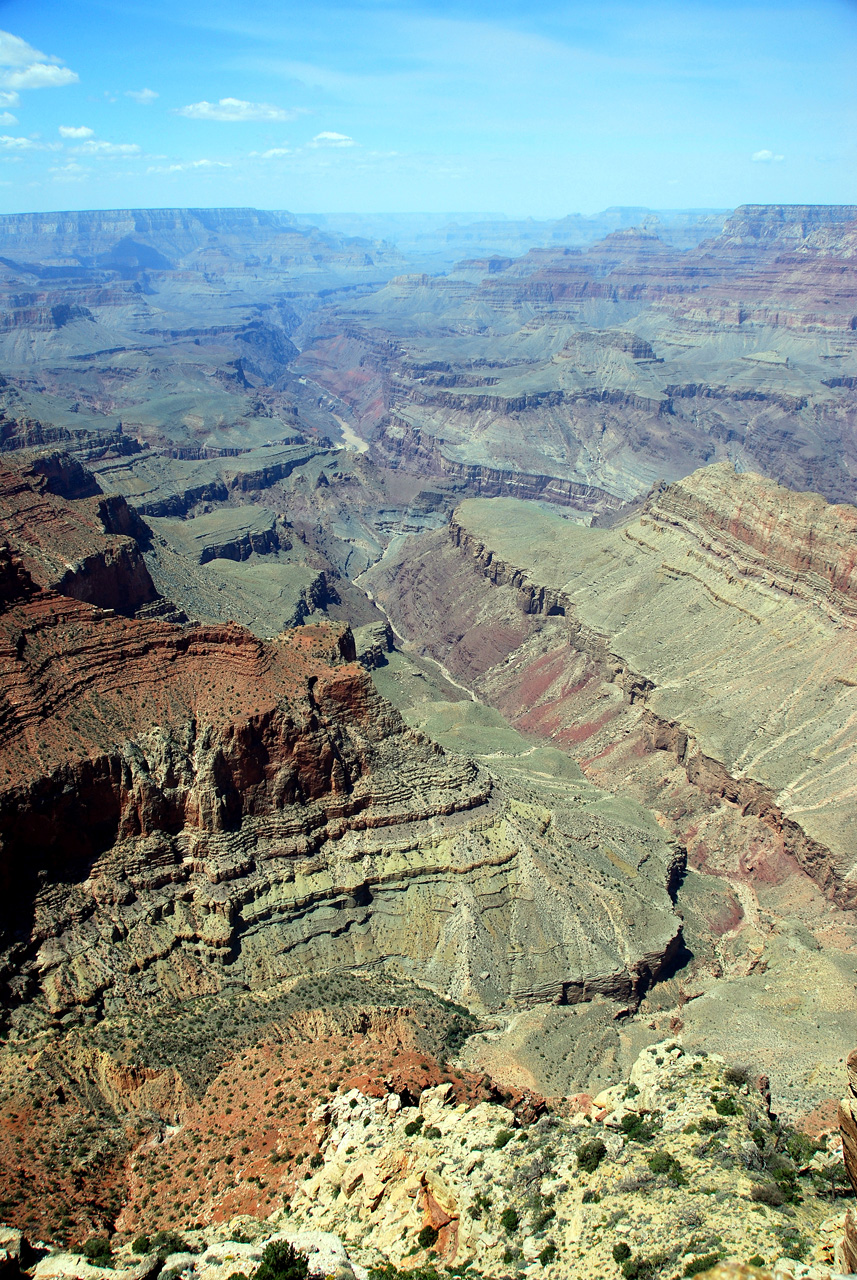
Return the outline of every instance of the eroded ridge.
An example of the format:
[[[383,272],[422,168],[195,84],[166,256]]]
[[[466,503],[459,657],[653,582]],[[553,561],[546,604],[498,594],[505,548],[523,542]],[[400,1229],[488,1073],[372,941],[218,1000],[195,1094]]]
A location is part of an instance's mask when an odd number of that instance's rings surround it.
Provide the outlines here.
[[[237,625],[184,625],[123,615],[57,591],[55,565],[10,544],[2,555],[0,633],[0,864],[3,888],[4,980],[18,1026],[71,1017],[95,1018],[117,1007],[208,994],[228,984],[254,989],[304,973],[358,966],[390,966],[445,993],[491,1008],[512,1001],[587,999],[595,991],[635,1001],[680,946],[680,925],[669,896],[682,855],[651,821],[620,821],[595,803],[502,784],[465,756],[449,754],[404,723],[357,662],[351,631],[331,624],[302,626],[266,643]],[[53,496],[49,500],[80,540],[91,501]],[[31,471],[4,472],[14,509],[22,490],[47,501]],[[17,540],[30,547],[21,521]]]

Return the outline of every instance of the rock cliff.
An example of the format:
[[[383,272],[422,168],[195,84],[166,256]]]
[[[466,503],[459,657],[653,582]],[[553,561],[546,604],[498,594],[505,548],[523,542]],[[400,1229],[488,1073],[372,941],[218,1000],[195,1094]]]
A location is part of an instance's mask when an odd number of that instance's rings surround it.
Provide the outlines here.
[[[6,780],[0,796],[5,984],[18,1028],[71,1015],[93,1017],[125,1001],[135,1008],[176,991],[200,994],[236,982],[254,987],[318,969],[390,964],[450,995],[490,1007],[505,1001],[581,1000],[598,991],[632,1003],[677,950],[681,931],[669,897],[680,856],[644,813],[615,815],[595,797],[559,802],[533,788],[522,792],[407,729],[358,664],[350,630],[320,625],[300,628],[266,644],[238,626],[183,626],[121,615],[74,595],[75,581],[57,580],[54,558],[25,524],[27,507],[79,553],[99,497],[66,500],[45,492],[43,477],[8,469],[0,476],[9,542],[3,560],[0,745]],[[131,560],[108,562],[120,574]]]
[[[828,505],[815,494],[793,494],[755,475],[736,475],[728,466],[713,466],[655,494],[638,517],[613,530],[589,530],[512,500],[464,502],[455,515],[449,534],[459,553],[492,584],[513,589],[525,614],[562,617],[568,644],[591,662],[640,709],[652,743],[675,752],[696,785],[724,795],[774,825],[813,876],[842,902],[853,903],[853,799],[848,779],[853,770],[854,614],[857,517],[852,507]],[[426,636],[426,606],[438,584],[429,585],[430,566],[413,547],[373,573],[373,586],[407,634]],[[455,668],[467,673],[467,644],[474,656],[469,674],[499,660],[509,642],[500,635],[492,653],[476,658],[474,632],[459,648]],[[615,713],[602,703],[602,721],[579,726],[576,741],[594,738]],[[449,629],[436,637],[436,652],[448,662],[458,643]]]

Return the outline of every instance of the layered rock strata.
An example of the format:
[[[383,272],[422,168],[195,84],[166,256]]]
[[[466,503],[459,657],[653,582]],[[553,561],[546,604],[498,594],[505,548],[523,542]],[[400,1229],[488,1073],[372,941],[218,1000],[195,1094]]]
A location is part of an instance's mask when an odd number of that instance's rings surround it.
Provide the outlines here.
[[[0,792],[0,879],[3,887],[4,983],[20,1027],[39,1018],[94,1017],[113,1008],[215,991],[225,984],[256,987],[313,970],[385,964],[458,998],[492,1007],[506,1000],[580,1000],[598,992],[633,1002],[679,948],[680,929],[669,898],[681,857],[644,812],[619,818],[600,799],[556,804],[552,797],[499,784],[465,757],[449,755],[405,726],[395,711],[376,694],[346,628],[303,627],[267,644],[238,626],[184,626],[120,615],[54,589],[52,563],[20,529],[3,554],[0,659],[0,757],[5,776]],[[9,470],[2,475],[9,511],[19,520],[22,492],[62,514],[62,499],[40,493],[33,478]]]
[[[514,500],[470,500],[459,506],[449,531],[457,553],[490,583],[512,589],[526,615],[563,617],[567,643],[622,691],[625,702],[639,706],[651,744],[674,752],[699,787],[727,797],[776,828],[809,872],[842,904],[854,903],[854,731],[857,646],[854,621],[857,514],[852,507],[828,505],[815,494],[793,494],[756,475],[736,475],[729,466],[713,466],[655,494],[638,517],[613,530],[587,529]],[[432,592],[430,563],[408,548],[373,575],[373,588],[405,625],[422,626],[420,595]],[[495,637],[493,663],[522,642],[525,627],[518,636]]]

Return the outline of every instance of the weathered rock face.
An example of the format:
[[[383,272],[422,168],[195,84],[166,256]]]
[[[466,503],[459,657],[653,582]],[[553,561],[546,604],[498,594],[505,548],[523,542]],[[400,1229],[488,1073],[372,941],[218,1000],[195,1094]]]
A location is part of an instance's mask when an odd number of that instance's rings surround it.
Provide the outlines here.
[[[852,507],[830,507],[815,495],[795,495],[765,480],[720,466],[704,470],[653,497],[641,515],[615,530],[589,530],[512,500],[464,502],[452,522],[451,538],[461,557],[491,583],[514,593],[526,615],[563,617],[566,642],[586,660],[576,676],[569,666],[566,697],[572,698],[593,677],[584,668],[587,662],[641,710],[651,743],[674,752],[698,787],[730,798],[777,829],[809,872],[840,902],[853,904],[853,798],[848,780],[853,772],[855,553],[857,549],[857,517]],[[405,634],[417,638],[457,672],[471,678],[514,651],[528,633],[524,619],[482,635],[472,609],[466,626],[456,626],[455,616],[429,641],[428,617],[438,611],[441,567],[414,545],[372,574],[372,586]],[[540,731],[563,729],[562,697],[544,657],[514,696],[525,696],[530,729],[538,728],[538,706],[545,697]],[[568,741],[589,742],[592,756],[608,747],[598,736],[616,716],[610,699],[593,704],[586,722],[567,725]]]
[[[848,1093],[840,1103],[838,1119],[842,1143],[843,1159],[847,1175],[852,1187],[857,1195],[857,1117],[854,1112],[857,1107],[857,1049],[848,1055],[847,1064]],[[853,1207],[849,1206],[845,1218],[845,1235],[839,1247],[841,1270],[847,1274],[857,1273],[857,1220]]]
[[[201,994],[235,982],[256,987],[311,970],[387,964],[458,997],[491,1007],[505,1000],[581,1000],[597,992],[632,1002],[677,950],[681,931],[669,898],[680,857],[646,814],[616,814],[597,796],[562,799],[497,783],[465,757],[449,756],[404,725],[357,662],[350,630],[326,626],[300,628],[266,644],[238,626],[181,626],[120,616],[54,590],[55,561],[25,524],[27,502],[76,546],[87,528],[75,504],[44,492],[37,476],[5,471],[10,549],[2,562],[3,610],[0,616],[0,749],[6,780],[0,792],[0,855],[5,937],[3,977],[22,1026],[34,1018],[134,1005],[172,993]]]

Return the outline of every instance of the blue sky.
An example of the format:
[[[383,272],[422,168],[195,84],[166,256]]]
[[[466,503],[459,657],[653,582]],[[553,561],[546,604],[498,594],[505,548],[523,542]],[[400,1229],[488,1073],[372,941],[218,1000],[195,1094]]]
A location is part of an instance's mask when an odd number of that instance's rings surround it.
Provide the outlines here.
[[[363,4],[258,0],[0,0],[0,158],[0,211],[137,206],[242,205],[308,211],[491,211],[544,218],[626,204],[655,207],[729,207],[745,202],[857,203],[857,0],[763,3],[592,0],[543,3],[370,0]]]

